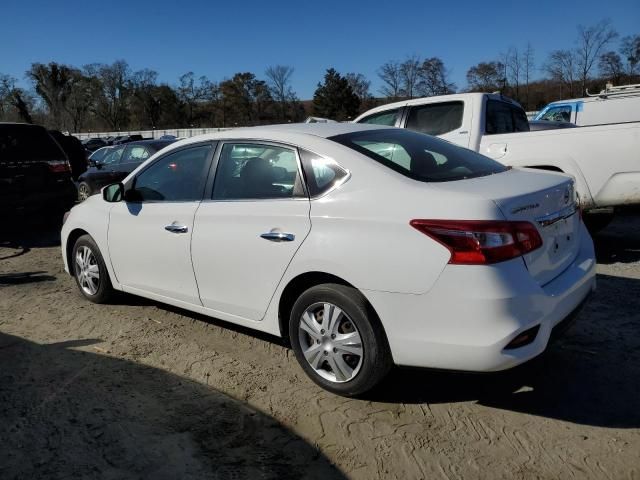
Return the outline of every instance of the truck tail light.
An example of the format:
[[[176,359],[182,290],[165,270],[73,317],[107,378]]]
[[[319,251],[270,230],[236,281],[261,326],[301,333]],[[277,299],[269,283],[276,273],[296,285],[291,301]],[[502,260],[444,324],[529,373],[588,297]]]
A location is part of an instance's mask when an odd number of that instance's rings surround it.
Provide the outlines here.
[[[450,264],[472,264],[476,265],[497,263],[521,256],[539,248],[543,242],[535,226],[529,222],[515,221],[442,220],[433,220],[415,219],[410,222],[411,226],[442,244],[451,252]]]

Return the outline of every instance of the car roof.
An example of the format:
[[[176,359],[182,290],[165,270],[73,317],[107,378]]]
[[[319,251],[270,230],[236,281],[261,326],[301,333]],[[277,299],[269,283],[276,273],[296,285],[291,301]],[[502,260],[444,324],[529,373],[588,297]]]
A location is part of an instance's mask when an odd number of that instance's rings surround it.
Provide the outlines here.
[[[280,141],[286,141],[291,137],[311,136],[315,137],[326,138],[348,133],[378,129],[383,129],[394,128],[385,126],[365,124],[343,123],[296,123],[294,124],[281,124],[262,126],[236,128],[192,137],[176,142],[181,145],[210,140],[239,139],[256,139]]]

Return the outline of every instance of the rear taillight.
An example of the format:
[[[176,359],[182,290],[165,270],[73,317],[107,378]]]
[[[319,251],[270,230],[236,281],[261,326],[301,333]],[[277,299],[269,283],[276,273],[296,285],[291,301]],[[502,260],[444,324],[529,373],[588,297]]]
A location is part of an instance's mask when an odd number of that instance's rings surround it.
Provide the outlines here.
[[[450,264],[492,264],[521,256],[540,247],[543,242],[535,226],[529,222],[511,221],[442,220],[427,220],[417,219],[410,222],[411,226],[439,242],[451,252]]]
[[[70,165],[68,161],[46,161],[47,165],[50,171],[54,173],[70,173],[71,171]]]

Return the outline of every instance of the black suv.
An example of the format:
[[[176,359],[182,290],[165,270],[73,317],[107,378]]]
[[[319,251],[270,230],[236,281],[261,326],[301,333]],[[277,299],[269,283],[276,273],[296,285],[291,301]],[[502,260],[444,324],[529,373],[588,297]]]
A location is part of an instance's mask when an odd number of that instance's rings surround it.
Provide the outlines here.
[[[40,213],[49,212],[53,215],[61,215],[74,204],[77,196],[75,185],[72,180],[70,164],[64,152],[43,127],[30,124],[0,123],[0,213],[20,215],[26,212]]]
[[[114,146],[97,162],[91,160],[89,169],[78,177],[78,199],[82,201],[94,194],[99,193],[100,189],[109,184],[119,182],[149,157],[176,140],[143,140]]]

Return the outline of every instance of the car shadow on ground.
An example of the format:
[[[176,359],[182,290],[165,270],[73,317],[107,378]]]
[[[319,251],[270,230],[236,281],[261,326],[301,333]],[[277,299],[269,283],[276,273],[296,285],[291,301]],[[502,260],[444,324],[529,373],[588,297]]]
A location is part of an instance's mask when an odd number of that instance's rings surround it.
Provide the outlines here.
[[[213,478],[228,479],[245,478],[286,479],[303,478],[345,478],[320,452],[273,419],[218,391],[214,388],[190,381],[162,370],[124,360],[76,349],[82,347],[86,349],[101,340],[82,340],[46,345],[37,344],[18,337],[0,333],[0,436],[3,440],[0,450],[0,477],[4,479],[23,478]]]
[[[619,299],[623,292],[625,298],[637,300],[640,296],[640,280],[598,274],[598,290],[579,315],[576,323],[556,342],[551,344],[543,355],[528,363],[505,372],[482,374],[451,373],[412,369],[397,369],[373,395],[371,399],[382,402],[435,403],[475,401],[481,405],[588,425],[616,428],[640,428],[640,392],[638,381],[640,377],[640,310],[637,303],[602,302],[598,298]]]
[[[597,259],[599,264],[632,263],[640,261],[640,211],[626,209],[617,214],[613,222],[607,227],[593,236]]]
[[[56,279],[56,276],[46,275],[46,271],[30,271],[32,272],[12,273],[0,273],[0,285],[16,285],[30,283],[34,283],[46,281],[52,281]]]

